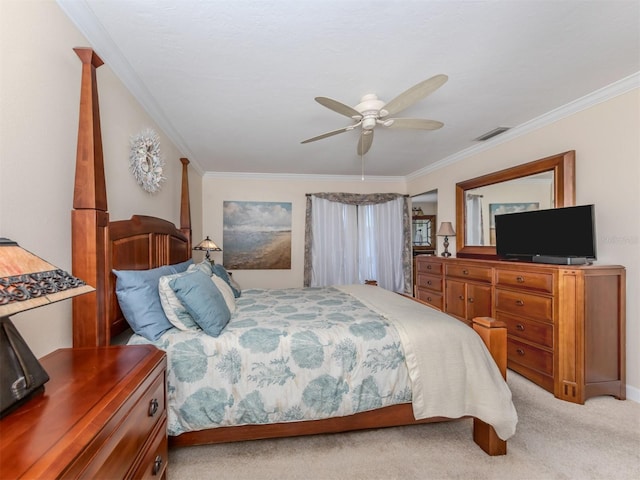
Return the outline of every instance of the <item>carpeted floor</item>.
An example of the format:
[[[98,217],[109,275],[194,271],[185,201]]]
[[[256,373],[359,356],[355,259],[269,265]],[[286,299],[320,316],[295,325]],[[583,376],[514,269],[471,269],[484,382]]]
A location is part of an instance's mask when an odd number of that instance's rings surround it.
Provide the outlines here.
[[[619,401],[609,397],[599,397],[588,400],[585,405],[577,405],[555,399],[552,395],[513,372],[508,371],[508,382],[512,390],[519,419],[516,435],[508,441],[508,455],[500,457],[488,457],[473,441],[471,420],[460,421],[348,433],[181,448],[170,451],[168,474],[171,480],[226,479],[319,479],[439,479],[443,478],[480,479],[640,479],[640,404],[630,401]]]

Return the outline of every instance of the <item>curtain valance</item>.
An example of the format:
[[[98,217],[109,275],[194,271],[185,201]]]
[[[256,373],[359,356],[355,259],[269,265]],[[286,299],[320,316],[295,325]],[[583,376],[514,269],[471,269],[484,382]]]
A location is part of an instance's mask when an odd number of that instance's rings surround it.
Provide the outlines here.
[[[370,205],[384,203],[403,197],[408,198],[408,195],[406,195],[395,193],[382,193],[362,194],[352,193],[330,192],[323,192],[319,193],[315,193],[305,194],[308,198],[312,196],[334,202],[355,205]]]

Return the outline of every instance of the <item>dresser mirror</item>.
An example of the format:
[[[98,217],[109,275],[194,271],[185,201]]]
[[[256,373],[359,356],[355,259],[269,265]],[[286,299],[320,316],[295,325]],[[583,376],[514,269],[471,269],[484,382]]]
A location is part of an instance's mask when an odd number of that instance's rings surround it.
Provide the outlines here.
[[[493,219],[496,214],[528,210],[561,207],[575,205],[575,151],[569,151],[464,181],[456,184],[456,231],[460,233],[456,237],[456,256],[462,258],[482,258],[497,259],[493,225]]]

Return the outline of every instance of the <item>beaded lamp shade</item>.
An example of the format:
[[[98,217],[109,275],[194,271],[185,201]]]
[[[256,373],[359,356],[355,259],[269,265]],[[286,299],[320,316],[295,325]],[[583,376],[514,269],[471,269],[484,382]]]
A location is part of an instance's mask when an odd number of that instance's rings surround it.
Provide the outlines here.
[[[0,316],[6,316],[96,290],[76,277],[50,264],[42,259],[20,247],[17,243],[5,238],[0,238]]]
[[[208,236],[196,246],[192,249],[195,250],[202,251],[206,251],[205,258],[209,261],[211,261],[210,256],[210,251],[221,251],[222,249],[218,247]]]

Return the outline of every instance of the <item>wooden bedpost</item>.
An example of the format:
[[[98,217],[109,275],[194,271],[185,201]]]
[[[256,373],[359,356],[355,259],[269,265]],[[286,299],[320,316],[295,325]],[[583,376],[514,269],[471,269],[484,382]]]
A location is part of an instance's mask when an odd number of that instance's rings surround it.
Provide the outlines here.
[[[189,159],[185,158],[180,158],[182,165],[181,201],[180,214],[180,231],[188,238],[188,250],[190,251],[192,247],[192,230],[191,225],[190,202],[189,193],[188,170]]]
[[[507,345],[506,324],[502,322],[489,317],[477,317],[473,319],[473,328],[481,337],[495,361],[504,379],[506,380],[507,358]],[[486,423],[474,417],[473,436],[474,440],[484,451],[490,455],[505,455],[507,452],[507,442],[498,437],[493,427]]]
[[[72,270],[74,275],[95,287],[96,291],[73,299],[73,347],[108,345],[109,341],[109,334],[106,320],[107,316],[108,299],[97,293],[104,291],[108,274],[106,267],[108,263],[108,235],[109,215],[107,209],[107,201],[96,74],[96,69],[104,63],[91,48],[73,48],[82,62],[81,89],[72,221]]]

